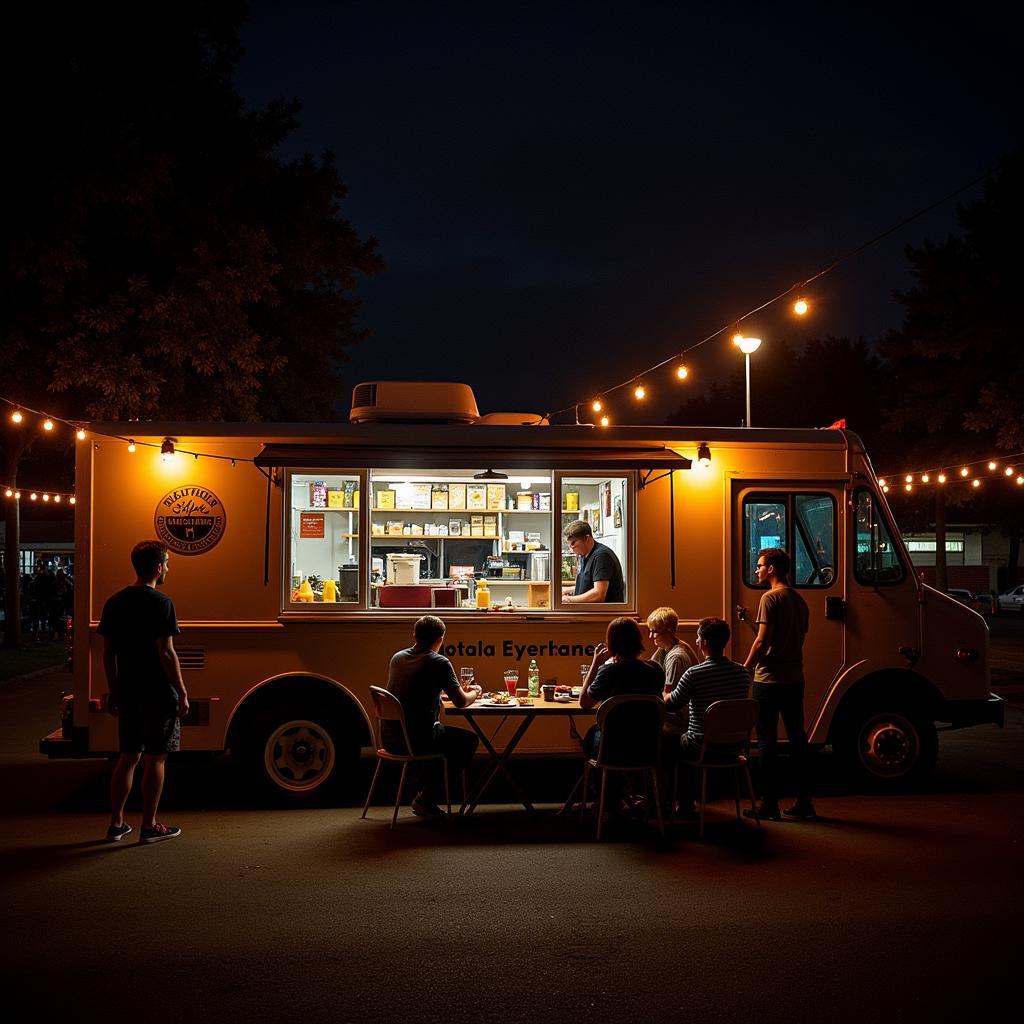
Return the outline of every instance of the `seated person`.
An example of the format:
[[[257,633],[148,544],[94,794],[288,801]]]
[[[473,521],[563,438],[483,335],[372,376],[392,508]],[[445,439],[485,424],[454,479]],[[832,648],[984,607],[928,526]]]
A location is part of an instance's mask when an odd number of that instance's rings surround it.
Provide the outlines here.
[[[655,645],[655,650],[650,660],[662,666],[665,674],[665,693],[672,692],[685,670],[699,663],[700,658],[690,645],[677,636],[678,615],[672,607],[659,607],[648,615],[646,622],[651,638]],[[670,713],[668,720],[670,731],[680,734],[685,731],[686,724],[685,713]]]
[[[640,628],[632,618],[620,617],[611,621],[607,629],[606,642],[598,645],[580,695],[580,704],[583,709],[591,709],[610,697],[622,694],[648,694],[661,695],[664,687],[664,672],[659,664],[639,658],[644,649]],[[589,758],[596,756],[600,743],[600,731],[595,724],[587,733],[583,740],[584,750]]]
[[[467,730],[443,726],[439,721],[441,691],[445,692],[457,708],[472,705],[482,690],[475,685],[468,689],[462,687],[448,658],[439,653],[446,629],[444,622],[436,616],[424,615],[414,625],[415,646],[397,652],[391,660],[387,688],[402,703],[409,738],[415,754],[444,753],[451,773],[463,770],[473,758],[478,742],[477,736]],[[439,767],[435,761],[422,765],[413,763],[410,768],[419,787],[411,806],[414,815],[434,818],[443,814],[436,802],[437,786],[440,780]],[[407,753],[400,722],[384,721],[381,728],[381,739],[386,750],[401,754]],[[429,765],[430,771],[422,771]]]
[[[700,621],[697,632],[697,650],[704,660],[685,671],[676,686],[664,699],[669,710],[688,704],[689,716],[687,730],[674,744],[670,739],[666,752],[667,761],[674,766],[675,761],[695,759],[699,756],[704,739],[703,722],[708,707],[717,700],[746,698],[750,685],[750,675],[743,666],[725,657],[723,652],[730,639],[730,626],[720,618],[708,617]],[[681,774],[680,815],[688,817],[694,815],[693,797],[694,787],[693,771],[686,769]]]

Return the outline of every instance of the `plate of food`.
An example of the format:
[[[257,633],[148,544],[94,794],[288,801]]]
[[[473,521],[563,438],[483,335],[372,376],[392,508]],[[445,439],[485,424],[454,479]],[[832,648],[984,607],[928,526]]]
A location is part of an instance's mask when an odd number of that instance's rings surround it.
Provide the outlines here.
[[[482,699],[481,703],[488,704],[495,706],[508,706],[515,703],[515,698],[511,696],[506,692],[497,692],[488,694]]]
[[[560,693],[556,691],[554,698],[555,702],[562,703],[569,703],[574,702],[575,699],[570,692],[564,692]]]

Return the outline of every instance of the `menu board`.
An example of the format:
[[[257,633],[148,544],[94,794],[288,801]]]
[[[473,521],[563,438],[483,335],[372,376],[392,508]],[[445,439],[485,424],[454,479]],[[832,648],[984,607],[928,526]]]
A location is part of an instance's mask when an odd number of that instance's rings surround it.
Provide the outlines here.
[[[325,516],[321,513],[306,513],[300,513],[300,527],[299,536],[303,539],[311,539],[324,538],[325,534]]]

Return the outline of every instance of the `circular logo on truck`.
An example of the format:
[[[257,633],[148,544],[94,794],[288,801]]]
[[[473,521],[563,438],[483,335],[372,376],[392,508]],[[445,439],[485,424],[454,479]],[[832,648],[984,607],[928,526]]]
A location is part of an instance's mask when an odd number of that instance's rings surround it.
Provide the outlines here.
[[[226,512],[220,499],[209,489],[201,486],[185,486],[171,491],[160,500],[154,518],[157,537],[174,553],[184,555],[199,555],[211,550],[222,538],[226,524]]]

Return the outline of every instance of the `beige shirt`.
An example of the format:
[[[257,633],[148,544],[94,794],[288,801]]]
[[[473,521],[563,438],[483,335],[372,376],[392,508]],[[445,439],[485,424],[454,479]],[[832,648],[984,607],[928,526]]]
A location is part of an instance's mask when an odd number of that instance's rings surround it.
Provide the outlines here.
[[[650,660],[661,666],[665,674],[665,683],[666,689],[674,689],[679,680],[687,669],[698,663],[699,659],[688,644],[679,641],[667,651],[658,647]]]
[[[753,681],[757,683],[804,683],[802,649],[809,622],[809,611],[805,601],[798,592],[788,586],[764,592],[759,605],[756,620],[757,625],[765,623],[769,626],[768,642],[754,670]]]

